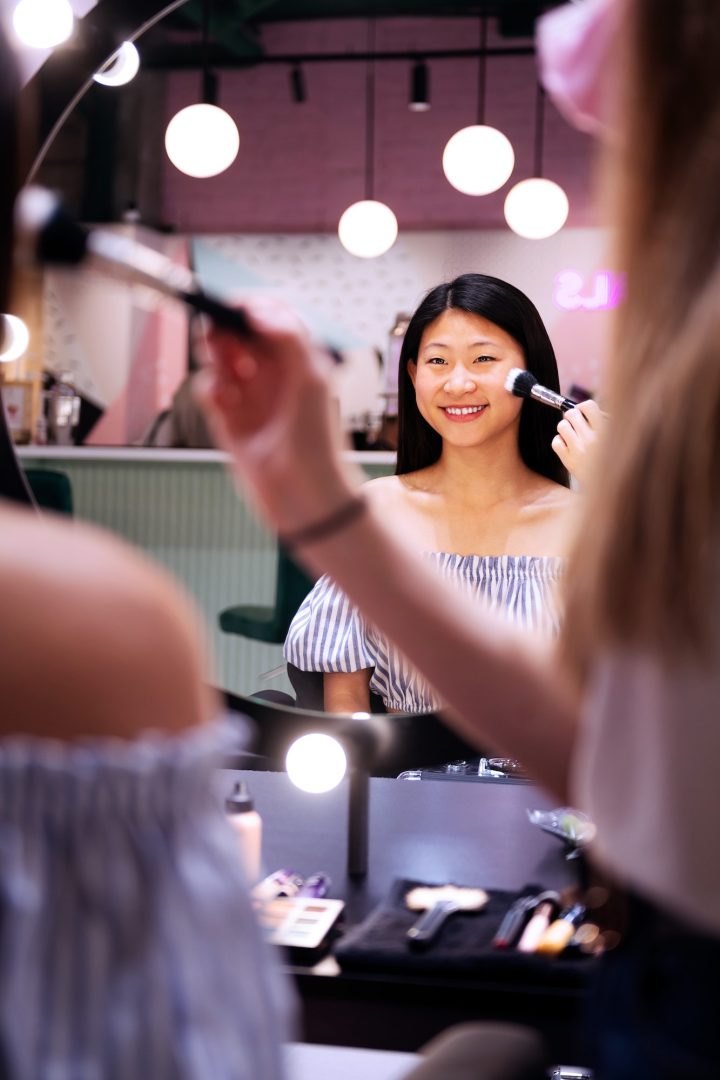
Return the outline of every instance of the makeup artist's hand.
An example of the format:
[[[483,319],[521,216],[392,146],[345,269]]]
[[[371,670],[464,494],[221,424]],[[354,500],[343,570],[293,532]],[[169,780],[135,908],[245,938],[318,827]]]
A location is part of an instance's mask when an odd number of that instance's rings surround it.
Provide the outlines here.
[[[242,304],[253,331],[246,340],[212,326],[198,349],[206,364],[197,381],[197,395],[207,413],[216,443],[232,456],[233,471],[245,493],[270,525],[281,533],[292,533],[330,514],[346,502],[354,487],[344,475],[338,419],[330,391],[331,361],[325,352],[313,344],[301,320],[289,307],[273,298],[253,298]]]
[[[557,427],[557,433],[552,442],[552,447],[564,465],[581,486],[585,486],[591,474],[597,450],[597,444],[607,418],[595,401],[589,400],[579,404],[574,408],[566,412]]]

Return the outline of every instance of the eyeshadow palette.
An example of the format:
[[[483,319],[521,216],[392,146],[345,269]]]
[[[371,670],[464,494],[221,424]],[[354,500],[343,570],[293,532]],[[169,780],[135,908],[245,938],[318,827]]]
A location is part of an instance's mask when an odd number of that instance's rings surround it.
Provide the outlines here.
[[[344,901],[306,897],[281,897],[261,904],[258,908],[259,922],[267,940],[273,944],[291,948],[308,949],[316,949],[320,947],[344,908]]]

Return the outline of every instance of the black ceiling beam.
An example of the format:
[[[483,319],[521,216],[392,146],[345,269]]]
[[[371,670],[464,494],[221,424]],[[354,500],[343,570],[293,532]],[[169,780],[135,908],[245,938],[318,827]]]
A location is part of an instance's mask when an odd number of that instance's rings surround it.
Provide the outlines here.
[[[480,49],[409,50],[368,53],[362,52],[272,54],[253,58],[242,58],[226,51],[220,46],[210,46],[208,56],[211,66],[220,69],[269,65],[283,65],[349,62],[386,61],[406,61],[416,59],[420,53],[424,60],[463,59],[477,58],[481,53]],[[143,50],[143,65],[144,69],[194,69],[200,66],[199,44],[152,48]],[[491,57],[528,56],[535,55],[534,46],[492,47],[482,51],[482,55]]]

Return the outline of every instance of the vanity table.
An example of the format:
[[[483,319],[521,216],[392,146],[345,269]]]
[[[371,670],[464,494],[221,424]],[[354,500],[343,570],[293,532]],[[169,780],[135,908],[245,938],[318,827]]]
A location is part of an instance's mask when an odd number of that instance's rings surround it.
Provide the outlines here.
[[[263,861],[266,872],[285,866],[304,876],[320,870],[329,874],[333,883],[328,895],[346,900],[346,924],[359,923],[387,894],[394,879],[403,878],[517,891],[530,881],[555,890],[575,883],[573,864],[566,862],[560,843],[528,823],[526,808],[550,809],[552,803],[535,785],[491,780],[483,782],[409,781],[375,778],[370,780],[369,869],[366,878],[352,879],[346,873],[347,780],[335,790],[322,795],[308,795],[293,786],[286,774],[223,770],[218,777],[222,794],[239,778],[245,779],[263,819]],[[591,961],[548,962],[532,973],[509,970],[500,976],[467,977],[387,974],[382,972],[341,972],[332,956],[313,967],[290,967],[301,997],[304,1040],[312,1042],[413,1051],[450,1024],[483,1019],[512,1020],[538,1027],[547,1038],[555,1060],[581,1061],[587,1058],[582,1038],[581,1015]]]

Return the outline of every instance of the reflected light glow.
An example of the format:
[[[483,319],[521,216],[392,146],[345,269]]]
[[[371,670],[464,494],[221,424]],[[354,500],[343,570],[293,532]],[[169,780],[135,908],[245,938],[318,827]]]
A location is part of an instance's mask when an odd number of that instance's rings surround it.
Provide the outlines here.
[[[29,329],[23,320],[14,315],[4,314],[1,317],[3,321],[3,333],[0,339],[0,363],[9,363],[20,359],[27,350],[29,343]]]
[[[95,82],[106,86],[115,87],[127,84],[133,79],[139,70],[140,60],[138,50],[132,42],[124,42],[101,69],[92,76]]]
[[[73,33],[74,19],[73,12],[68,0],[20,0],[13,13],[12,20],[14,30],[21,42],[30,48],[52,48],[66,41]]]
[[[303,791],[318,794],[332,790],[342,781],[347,769],[347,758],[345,752],[339,742],[329,735],[315,733],[302,736],[293,742],[288,751],[286,758],[286,770],[292,782]]]

